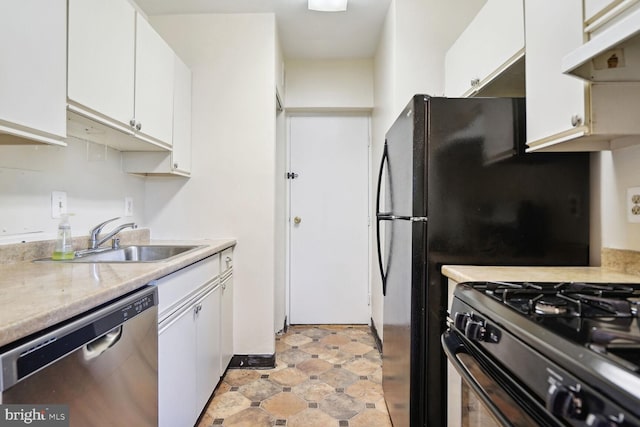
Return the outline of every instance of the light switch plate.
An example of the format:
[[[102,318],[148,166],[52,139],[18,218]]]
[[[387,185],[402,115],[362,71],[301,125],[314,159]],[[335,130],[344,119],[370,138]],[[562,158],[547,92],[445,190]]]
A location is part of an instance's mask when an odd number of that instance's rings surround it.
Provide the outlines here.
[[[628,222],[633,223],[640,223],[640,187],[632,187],[627,189],[626,206],[627,204],[627,218]]]
[[[51,218],[60,218],[62,214],[67,214],[67,193],[63,191],[52,191],[51,196]]]

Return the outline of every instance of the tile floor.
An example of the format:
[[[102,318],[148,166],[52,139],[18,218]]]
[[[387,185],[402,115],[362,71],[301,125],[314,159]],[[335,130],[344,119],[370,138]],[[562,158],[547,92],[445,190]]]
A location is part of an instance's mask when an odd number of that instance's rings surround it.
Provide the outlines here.
[[[276,368],[267,370],[243,369],[230,369],[224,376],[197,427],[225,426],[234,427],[286,426],[297,427],[391,427],[381,387],[381,358],[372,335],[368,326],[329,325],[291,326],[286,333],[276,337]]]

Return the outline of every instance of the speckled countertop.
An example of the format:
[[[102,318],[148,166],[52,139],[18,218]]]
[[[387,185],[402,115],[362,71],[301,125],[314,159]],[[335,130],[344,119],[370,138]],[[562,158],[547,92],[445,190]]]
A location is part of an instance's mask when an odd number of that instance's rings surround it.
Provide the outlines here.
[[[553,282],[573,281],[580,282],[640,283],[640,275],[617,271],[609,268],[597,267],[504,267],[460,265],[446,265],[441,268],[444,275],[458,282],[473,281],[520,281]]]
[[[461,265],[444,265],[441,270],[444,275],[458,282],[471,281],[521,281],[556,282],[571,281],[575,282],[622,283],[640,283],[640,251],[612,248],[601,248],[601,267],[505,267]]]
[[[70,318],[143,286],[153,280],[164,276],[234,245],[236,241],[232,239],[180,241],[164,241],[152,240],[147,243],[156,244],[196,245],[202,247],[162,262],[144,263],[79,263],[57,262],[33,262],[29,260],[0,264],[0,347]]]

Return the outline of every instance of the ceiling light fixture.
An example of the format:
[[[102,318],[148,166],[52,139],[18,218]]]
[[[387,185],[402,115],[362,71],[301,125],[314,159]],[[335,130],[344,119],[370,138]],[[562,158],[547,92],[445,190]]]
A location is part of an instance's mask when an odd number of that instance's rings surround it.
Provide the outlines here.
[[[308,8],[309,10],[325,12],[339,12],[347,10],[347,0],[308,0]]]

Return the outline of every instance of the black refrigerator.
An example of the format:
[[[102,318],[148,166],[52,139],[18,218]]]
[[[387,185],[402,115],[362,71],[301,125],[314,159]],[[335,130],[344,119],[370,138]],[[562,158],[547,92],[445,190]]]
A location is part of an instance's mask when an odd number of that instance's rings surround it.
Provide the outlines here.
[[[441,265],[449,264],[535,266],[540,265],[564,266],[589,265],[589,153],[525,153],[525,99],[503,98],[472,98],[458,99],[415,95],[388,131],[378,177],[377,210],[378,257],[383,284],[384,302],[383,335],[383,384],[384,394],[394,427],[446,426],[446,360],[440,346],[440,335],[444,332],[447,307],[447,280],[441,273]]]

